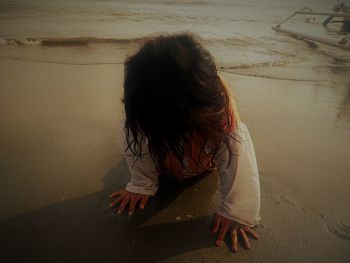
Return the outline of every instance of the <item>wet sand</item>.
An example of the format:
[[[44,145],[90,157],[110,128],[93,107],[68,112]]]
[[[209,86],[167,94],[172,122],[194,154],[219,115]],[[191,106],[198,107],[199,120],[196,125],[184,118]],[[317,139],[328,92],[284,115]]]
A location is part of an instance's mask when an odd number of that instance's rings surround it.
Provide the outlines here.
[[[255,147],[259,166],[262,194],[261,223],[256,229],[262,239],[253,242],[251,251],[241,249],[235,255],[230,251],[229,242],[217,249],[214,245],[214,237],[210,235],[209,229],[218,199],[216,174],[174,185],[162,181],[159,193],[151,200],[147,209],[138,212],[131,218],[115,215],[108,207],[108,194],[125,186],[129,179],[128,170],[120,155],[118,132],[122,109],[121,102],[123,69],[121,65],[66,65],[8,60],[2,59],[0,63],[0,193],[0,262],[64,262],[222,262],[350,262],[350,202],[348,196],[350,161],[350,81],[338,81],[335,74],[321,81],[276,80],[221,72],[233,88],[243,120],[250,130]]]

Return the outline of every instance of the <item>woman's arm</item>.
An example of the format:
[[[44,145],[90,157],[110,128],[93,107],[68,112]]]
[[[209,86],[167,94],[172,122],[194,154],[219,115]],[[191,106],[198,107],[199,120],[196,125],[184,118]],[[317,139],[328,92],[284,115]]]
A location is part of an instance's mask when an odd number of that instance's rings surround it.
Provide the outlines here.
[[[250,137],[249,133],[246,127],[243,123],[237,123],[235,134],[237,141],[233,138],[230,139],[234,153],[228,166],[229,154],[226,146],[222,145],[217,153],[216,160],[219,172],[220,182],[221,203],[215,218],[212,233],[220,232],[215,242],[217,246],[221,246],[224,238],[229,231],[232,245],[232,249],[235,253],[238,248],[238,236],[242,237],[244,247],[249,250],[251,246],[247,234],[251,235],[253,238],[258,239],[259,237],[251,227],[257,225],[260,219],[259,213],[260,207],[260,190],[259,179],[254,149]]]
[[[131,181],[126,185],[126,190],[130,192],[148,195],[154,196],[156,192],[158,185],[158,172],[148,150],[148,143],[145,137],[142,140],[142,158],[137,158],[127,146],[126,135],[124,128],[121,134],[121,147],[123,155],[128,165],[131,176]]]
[[[125,159],[128,165],[131,176],[131,180],[127,185],[125,189],[119,190],[109,196],[116,199],[109,206],[114,207],[119,204],[118,213],[123,213],[124,209],[129,205],[129,215],[133,214],[136,205],[140,201],[140,208],[143,209],[149,197],[155,195],[158,187],[158,172],[150,155],[148,149],[148,144],[146,139],[142,139],[142,158],[137,158],[127,146],[127,143],[125,129],[123,128],[120,135],[120,139],[122,152]]]
[[[243,123],[239,122],[235,130],[235,137],[238,141],[232,138],[231,141],[234,151],[230,164],[227,167],[229,155],[225,145],[220,148],[216,158],[220,179],[221,204],[218,210],[218,214],[224,217],[234,221],[251,227],[257,225],[260,219],[259,213],[260,207],[260,190],[259,177],[253,144],[252,143],[248,129]]]

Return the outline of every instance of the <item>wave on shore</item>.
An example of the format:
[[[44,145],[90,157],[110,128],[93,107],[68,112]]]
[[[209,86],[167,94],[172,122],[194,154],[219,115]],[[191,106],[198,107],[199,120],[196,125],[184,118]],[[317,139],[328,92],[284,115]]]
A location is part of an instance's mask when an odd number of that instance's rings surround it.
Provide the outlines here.
[[[146,39],[144,38],[109,38],[87,37],[65,37],[59,38],[26,38],[22,39],[6,38],[0,38],[0,46],[44,46],[51,47],[62,46],[66,47],[81,46],[86,46],[90,44],[127,44],[140,42]]]
[[[67,47],[86,46],[90,44],[122,44],[141,43],[153,37],[165,33],[159,32],[155,34],[149,34],[146,36],[141,37],[121,38],[115,38],[111,37],[107,38],[91,36],[83,36],[61,37],[34,37],[12,38],[0,38],[0,46],[37,46],[58,47],[62,46]],[[254,46],[263,44],[264,43],[256,39],[250,37],[210,38],[205,37],[201,39],[203,39],[206,43],[211,44],[216,44],[220,43],[226,46]]]

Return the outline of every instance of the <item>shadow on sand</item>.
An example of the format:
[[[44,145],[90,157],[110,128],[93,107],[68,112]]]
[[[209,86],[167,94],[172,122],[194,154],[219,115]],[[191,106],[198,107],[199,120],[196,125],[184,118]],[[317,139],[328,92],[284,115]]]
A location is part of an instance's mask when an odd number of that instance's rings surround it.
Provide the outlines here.
[[[104,178],[105,187],[101,192],[62,202],[22,215],[11,218],[0,222],[1,249],[0,262],[7,262],[151,262],[167,258],[190,251],[213,246],[214,240],[209,231],[212,220],[212,216],[199,217],[188,221],[162,224],[151,226],[140,226],[145,222],[173,202],[179,194],[187,188],[196,184],[204,177],[191,179],[185,183],[179,182],[171,185],[171,192],[167,180],[163,181],[156,196],[149,203],[144,212],[137,211],[133,217],[118,216],[108,208],[109,201],[108,194],[124,187],[129,178],[129,174],[125,162],[121,162],[118,166],[106,174]],[[204,178],[214,176],[209,175]]]

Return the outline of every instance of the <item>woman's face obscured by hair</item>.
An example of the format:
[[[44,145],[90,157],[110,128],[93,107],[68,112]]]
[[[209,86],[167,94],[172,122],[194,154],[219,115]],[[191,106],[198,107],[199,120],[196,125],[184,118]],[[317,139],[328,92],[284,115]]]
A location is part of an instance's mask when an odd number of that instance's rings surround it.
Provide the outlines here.
[[[159,170],[167,153],[172,152],[181,161],[184,154],[183,141],[190,141],[193,134],[200,135],[204,144],[199,146],[204,150],[204,145],[209,141],[217,148],[222,141],[229,146],[227,140],[227,132],[222,126],[223,121],[229,124],[231,120],[229,109],[229,98],[221,81],[217,74],[216,66],[213,57],[201,44],[198,37],[191,34],[185,33],[181,34],[159,36],[148,41],[133,55],[127,58],[125,62],[124,100],[126,117],[125,126],[127,136],[128,146],[136,156],[142,157],[141,142],[138,135],[144,135],[149,141],[149,150]]]
[[[193,115],[197,112],[206,111],[210,110],[214,112],[222,108],[223,101],[222,90],[219,88],[220,82],[218,77],[214,60],[210,53],[203,47],[196,36],[189,34],[179,34],[175,35],[160,36],[147,42],[133,55],[126,60],[125,65],[124,100],[127,119],[137,122],[141,130],[145,132],[155,129],[165,134],[178,133],[182,133],[189,129],[190,126],[196,125]]]

